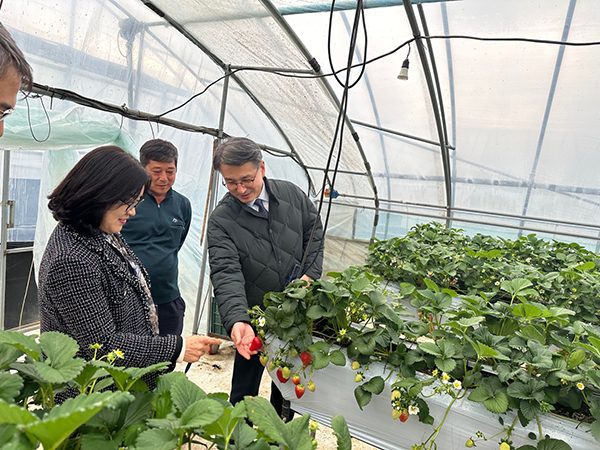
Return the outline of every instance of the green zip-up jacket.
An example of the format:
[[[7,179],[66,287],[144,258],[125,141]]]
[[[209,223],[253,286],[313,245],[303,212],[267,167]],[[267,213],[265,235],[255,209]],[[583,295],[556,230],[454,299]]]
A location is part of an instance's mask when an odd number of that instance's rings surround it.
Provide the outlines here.
[[[158,205],[153,195],[148,190],[144,197],[144,201],[136,207],[136,215],[130,218],[122,229],[121,233],[130,247],[143,264],[149,274],[151,285],[151,292],[155,305],[164,304],[176,300],[180,295],[178,284],[178,252],[181,248],[189,231],[192,215],[191,203],[186,197],[171,189],[167,194],[164,200]]]

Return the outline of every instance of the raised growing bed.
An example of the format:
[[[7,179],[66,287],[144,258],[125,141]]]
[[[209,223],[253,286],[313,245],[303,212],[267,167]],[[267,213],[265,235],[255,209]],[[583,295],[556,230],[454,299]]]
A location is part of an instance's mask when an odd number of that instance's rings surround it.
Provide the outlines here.
[[[281,384],[274,371],[269,373],[285,398],[291,402],[291,408],[300,414],[310,413],[312,419],[328,425],[332,417],[342,413],[352,436],[378,448],[392,450],[410,450],[413,445],[423,442],[432,432],[432,427],[418,421],[417,416],[412,416],[404,423],[393,419],[390,411],[391,383],[387,382],[381,394],[374,397],[361,411],[352,392],[356,386],[355,373],[349,361],[343,366],[330,365],[324,369],[314,371],[311,377],[316,387],[315,392],[306,392],[299,400],[296,396],[294,384],[290,381]],[[515,417],[514,411],[500,416],[490,412],[480,403],[470,402],[466,397],[453,405],[437,439],[438,443],[448,450],[465,448],[465,444],[470,438],[477,439],[477,431],[488,437],[496,435],[505,428],[499,421],[499,417],[503,418],[504,424],[511,424]],[[553,437],[568,443],[573,450],[591,450],[600,446],[591,434],[589,426],[554,414],[546,414],[540,418],[542,429]],[[512,435],[513,446],[518,447],[526,444],[535,445],[539,432],[537,424],[531,423],[526,427],[516,428]],[[441,394],[427,400],[431,416],[442,419],[452,398]],[[498,449],[500,438],[493,438],[486,442],[476,442],[477,448],[486,449]],[[369,375],[375,376],[384,374],[383,363],[371,364]],[[283,343],[276,339],[268,347],[269,354],[273,356]],[[296,366],[301,366],[303,362],[297,357],[292,360]],[[433,388],[425,388],[425,395],[433,395]],[[531,439],[528,433],[534,433],[536,440]]]
[[[416,450],[475,445],[504,450],[556,450],[600,447],[600,334],[598,330],[600,305],[600,258],[577,245],[543,241],[532,235],[514,242],[483,236],[468,237],[434,224],[419,226],[405,238],[378,242],[371,247],[367,267],[351,268],[310,284],[297,280],[282,293],[269,293],[265,298],[265,310],[254,309],[253,320],[269,349],[263,360],[278,380],[296,373],[295,380],[316,392],[305,392],[294,408],[328,416],[331,412],[345,414],[355,435],[382,447],[392,443]],[[296,394],[290,382],[282,385],[285,396],[293,400]],[[555,417],[553,411],[569,414],[581,423]],[[395,295],[388,292],[389,279],[398,284]]]

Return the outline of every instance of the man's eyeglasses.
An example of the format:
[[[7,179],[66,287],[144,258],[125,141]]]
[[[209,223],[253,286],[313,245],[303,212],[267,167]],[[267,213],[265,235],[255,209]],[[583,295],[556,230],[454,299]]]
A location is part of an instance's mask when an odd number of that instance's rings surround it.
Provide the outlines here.
[[[126,212],[128,212],[137,207],[140,203],[144,201],[144,199],[145,198],[141,197],[129,203],[125,202],[122,201],[123,205],[127,205]]]
[[[5,112],[0,113],[0,122],[4,120],[4,119],[15,111],[15,109],[13,108],[9,108],[4,111]]]
[[[258,174],[259,169],[260,171],[260,166],[259,166],[253,178],[251,179],[244,179],[238,182],[227,181],[223,180],[222,182],[223,186],[225,186],[230,189],[236,189],[238,184],[244,188],[247,188],[252,186]]]

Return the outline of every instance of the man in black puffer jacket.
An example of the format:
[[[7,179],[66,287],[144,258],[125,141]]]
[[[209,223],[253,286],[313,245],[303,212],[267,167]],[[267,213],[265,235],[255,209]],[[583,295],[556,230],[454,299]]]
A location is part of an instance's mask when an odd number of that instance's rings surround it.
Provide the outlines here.
[[[270,180],[265,177],[265,166],[260,148],[251,140],[244,138],[229,138],[217,148],[213,162],[213,168],[221,173],[229,191],[216,207],[209,220],[207,233],[212,283],[222,322],[237,348],[235,358],[230,401],[235,404],[247,395],[257,396],[264,367],[260,362],[256,351],[249,351],[249,345],[255,334],[246,311],[256,305],[262,305],[264,294],[273,291],[282,291],[291,278],[316,279],[321,276],[324,243],[322,226],[315,207],[305,193],[293,183],[281,180]],[[282,396],[276,386],[272,383],[271,402],[281,415]],[[305,251],[309,252],[301,274],[293,273],[300,268]],[[316,224],[313,240],[307,250],[311,234]]]

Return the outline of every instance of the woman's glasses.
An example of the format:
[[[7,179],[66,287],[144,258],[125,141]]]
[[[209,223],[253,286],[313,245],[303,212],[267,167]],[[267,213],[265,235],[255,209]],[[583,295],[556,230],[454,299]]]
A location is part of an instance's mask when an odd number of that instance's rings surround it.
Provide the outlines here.
[[[122,201],[123,205],[127,205],[126,212],[128,212],[137,207],[140,203],[144,201],[144,199],[145,198],[141,197],[129,203],[125,202]]]

